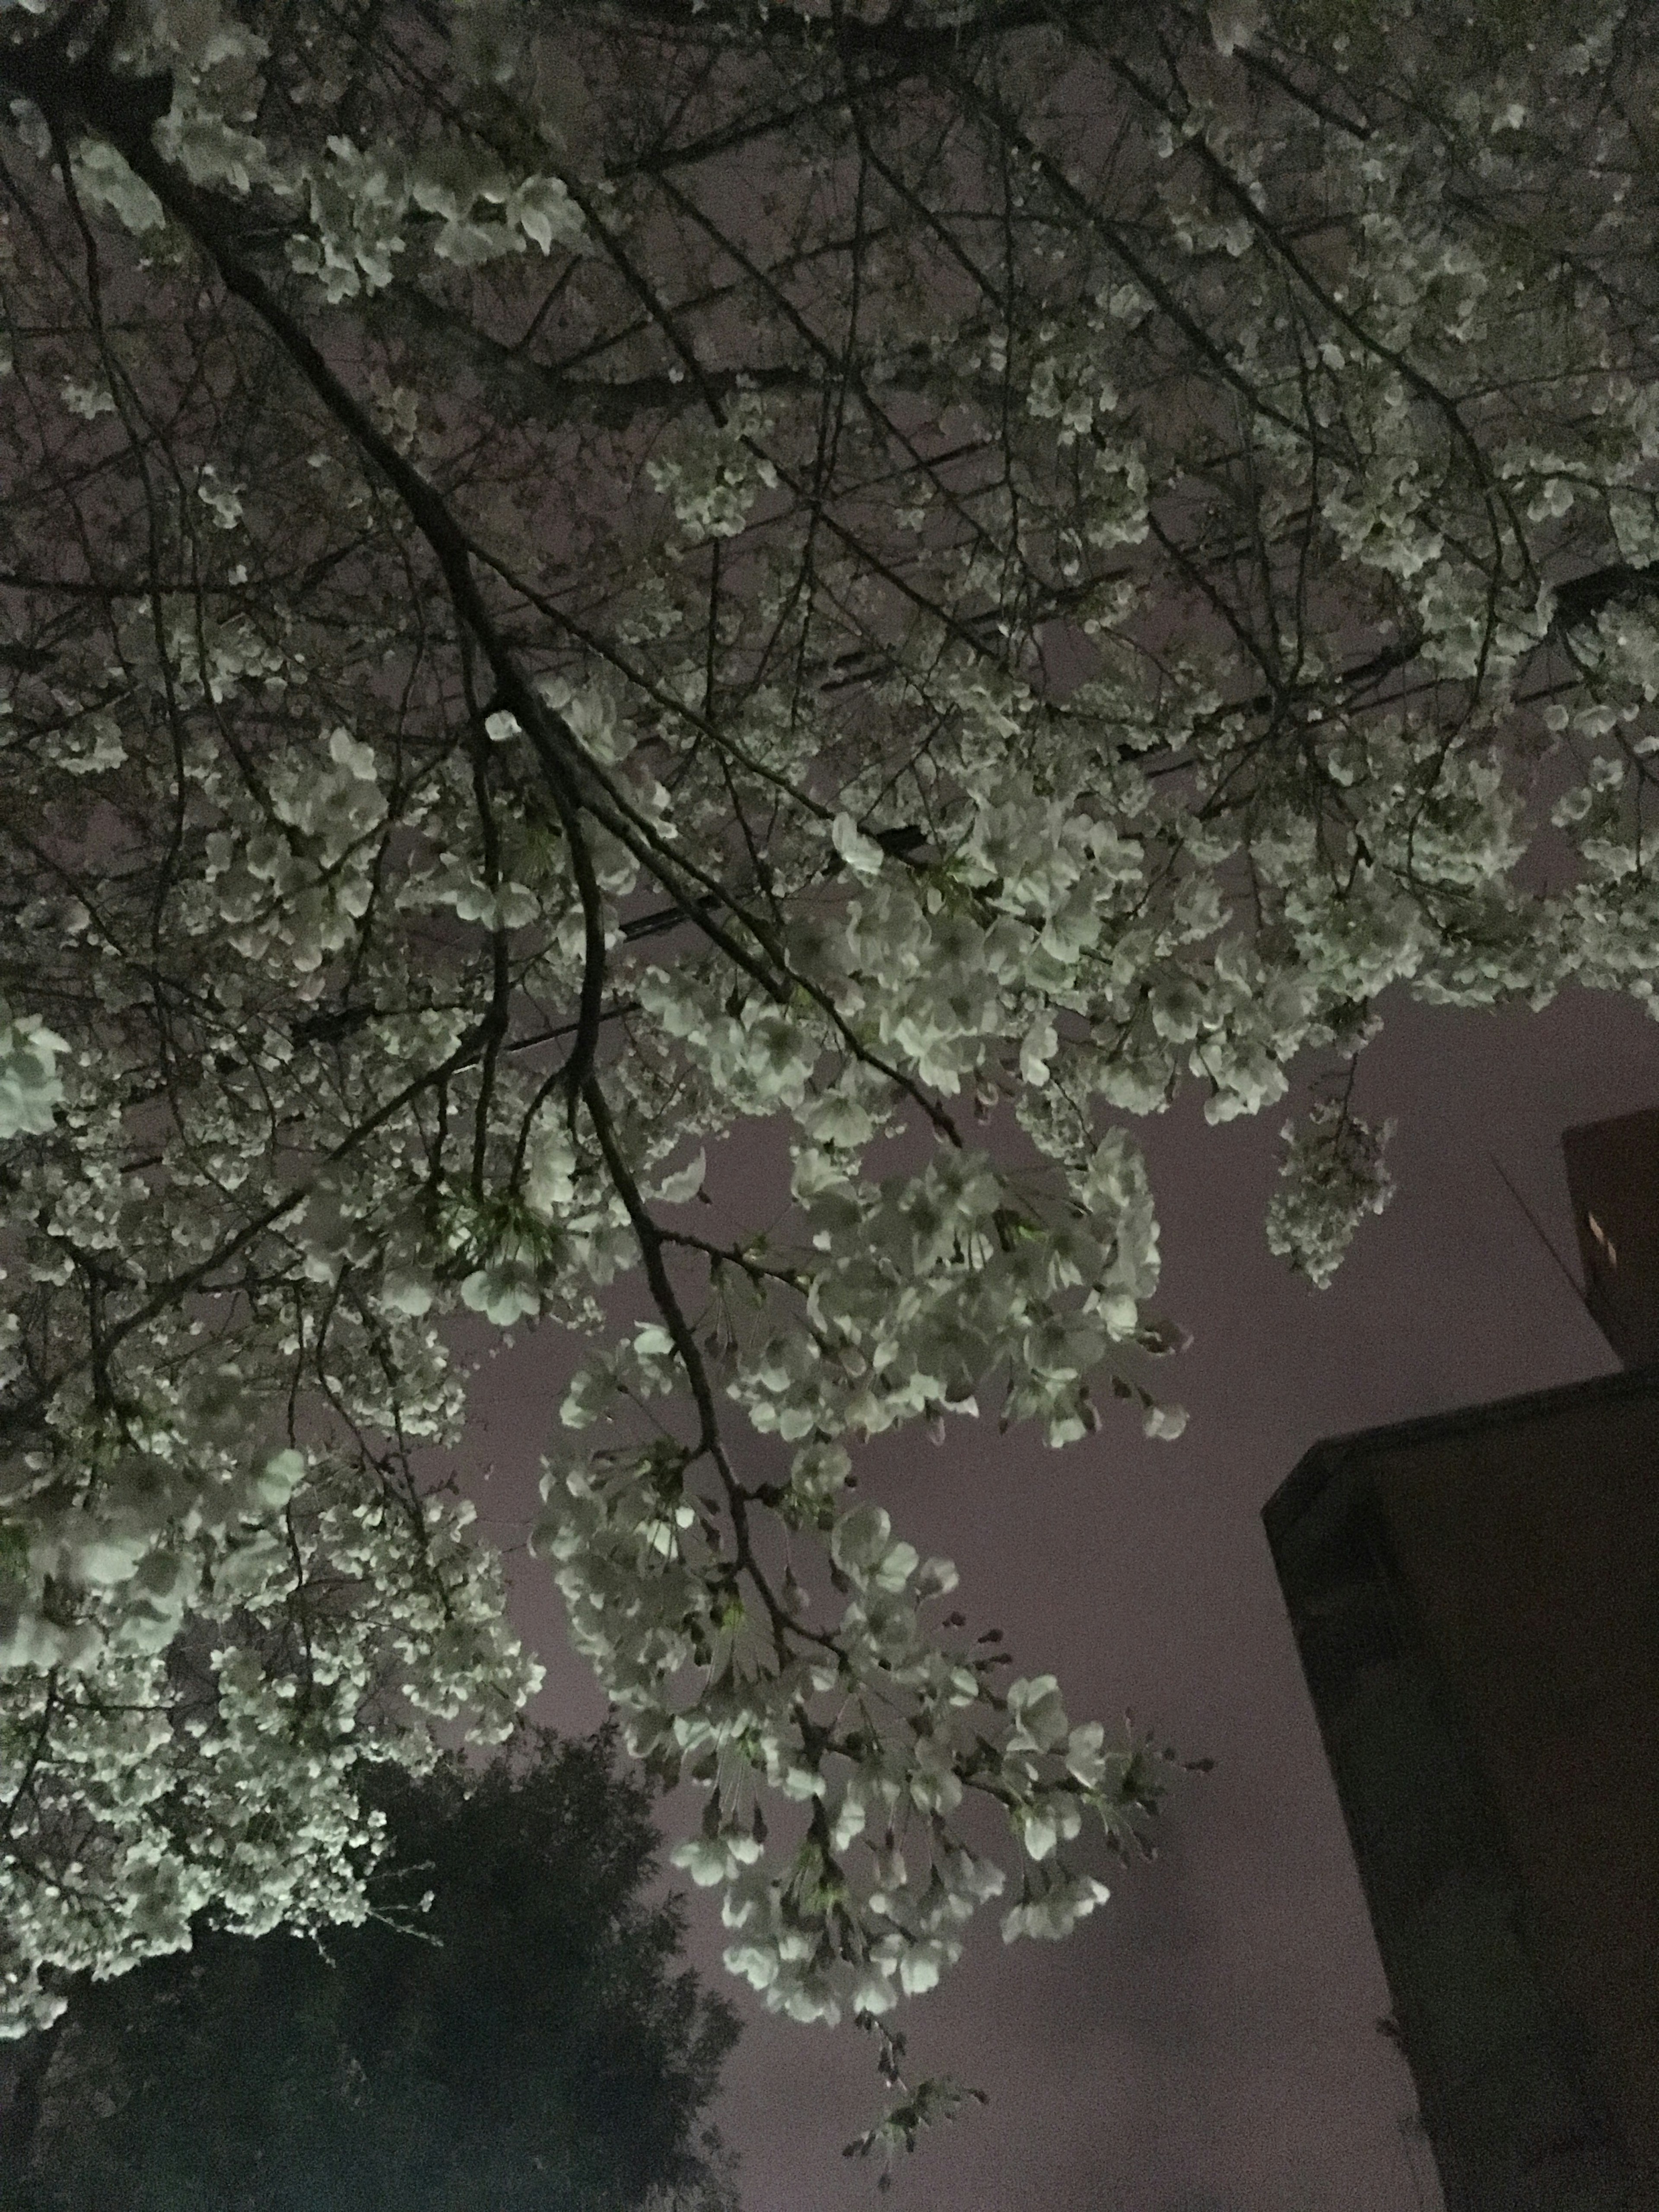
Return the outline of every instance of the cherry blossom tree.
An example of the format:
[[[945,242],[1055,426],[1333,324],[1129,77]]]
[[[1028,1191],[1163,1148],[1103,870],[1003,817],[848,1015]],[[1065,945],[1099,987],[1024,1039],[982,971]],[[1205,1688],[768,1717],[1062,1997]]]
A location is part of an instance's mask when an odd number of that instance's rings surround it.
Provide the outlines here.
[[[582,1336],[532,1541],[640,1759],[706,1790],[707,1818],[678,1863],[722,1896],[731,1967],[796,2020],[881,2023],[952,1964],[976,1907],[1000,1897],[1004,1936],[1061,1936],[1107,1896],[1087,1850],[1141,1845],[1174,1755],[1068,1716],[1052,1676],[1006,1677],[854,1469],[864,1439],[988,1414],[1067,1444],[1115,1398],[1169,1437],[1155,1201],[1133,1130],[1194,1083],[1218,1123],[1310,1091],[1267,1225],[1273,1247],[1319,1285],[1390,1185],[1354,1073],[1390,987],[1448,1006],[1542,1005],[1568,981],[1655,1000],[1659,920],[1647,834],[1658,685],[1653,8],[1596,0],[1109,6],[1104,0],[33,0],[0,18],[3,395],[0,1183],[9,1297],[0,1418],[0,1966],[10,2033],[52,2017],[59,1978],[179,1948],[198,1911],[244,1933],[359,1918],[381,1836],[353,1780],[366,1761],[425,1768],[444,1723],[497,1741],[538,1682],[464,1498],[420,1473],[465,1429],[451,1316]],[[709,1147],[758,1121],[787,1127],[793,1211],[763,1236],[726,1207]]]

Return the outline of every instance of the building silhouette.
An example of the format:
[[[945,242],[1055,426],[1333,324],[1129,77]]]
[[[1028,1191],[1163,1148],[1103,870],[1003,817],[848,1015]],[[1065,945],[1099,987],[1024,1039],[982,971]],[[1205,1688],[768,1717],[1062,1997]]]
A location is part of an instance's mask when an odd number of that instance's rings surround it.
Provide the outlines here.
[[[1659,1363],[1659,1111],[1650,1110],[1565,1131],[1563,1144],[1585,1286],[1583,1302],[1626,1367]]]
[[[1353,1849],[1448,2212],[1659,2212],[1659,1113],[1571,1131],[1564,1139],[1589,1306],[1627,1371],[1500,1402],[1319,1443],[1263,1509],[1264,1523]]]

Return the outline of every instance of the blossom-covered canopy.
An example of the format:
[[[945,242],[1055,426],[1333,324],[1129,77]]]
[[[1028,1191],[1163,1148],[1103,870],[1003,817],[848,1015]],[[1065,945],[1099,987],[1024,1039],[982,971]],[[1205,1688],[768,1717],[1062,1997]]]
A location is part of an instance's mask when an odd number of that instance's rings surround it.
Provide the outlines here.
[[[1544,1001],[1570,980],[1653,1000],[1659,957],[1647,793],[1659,738],[1653,7],[1073,0],[388,0],[30,1],[0,15],[0,1235],[8,1278],[0,1421],[0,2033],[51,2019],[62,1977],[181,1946],[198,1911],[246,1930],[359,1917],[379,1836],[353,1790],[359,1760],[429,1761],[439,1722],[499,1739],[538,1682],[465,1501],[419,1471],[462,1443],[465,1389],[442,1326],[456,1312],[586,1334],[532,1541],[640,1757],[707,1790],[708,1819],[679,1861],[723,1895],[732,1967],[796,2019],[881,2018],[950,1966],[976,1905],[1001,1894],[1005,1935],[1062,1935],[1106,1893],[1079,1853],[1089,1822],[1124,1849],[1157,1800],[1165,1757],[1069,1717],[1051,1676],[1013,1680],[945,1604],[957,1577],[852,1486],[862,1439],[987,1413],[1066,1444],[1116,1395],[1167,1437],[1155,1205],[1133,1126],[1195,1083],[1214,1121],[1273,1108],[1307,1077],[1267,1233],[1319,1285],[1389,1189],[1382,1138],[1354,1112],[1355,1063],[1391,986],[1450,1006]],[[764,1234],[702,1200],[710,1146],[744,1121],[785,1123],[793,1208]],[[975,1799],[1006,1814],[1013,1882],[963,1823]],[[875,1148],[907,1130],[923,1149],[884,1175]]]

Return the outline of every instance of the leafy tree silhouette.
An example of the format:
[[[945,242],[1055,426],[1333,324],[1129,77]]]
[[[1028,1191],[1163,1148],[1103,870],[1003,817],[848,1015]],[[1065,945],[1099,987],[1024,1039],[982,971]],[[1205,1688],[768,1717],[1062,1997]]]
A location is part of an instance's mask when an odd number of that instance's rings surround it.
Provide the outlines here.
[[[9,2108],[1,2203],[11,2212],[428,2212],[461,2204],[501,2212],[723,2211],[735,2202],[729,2158],[701,2118],[738,2032],[732,2011],[675,1966],[683,1926],[678,1900],[645,1901],[656,1860],[648,1784],[613,1770],[613,1730],[579,1741],[526,1729],[481,1773],[451,1755],[424,1779],[384,1769],[368,1784],[392,1837],[370,1920],[329,1932],[325,1947],[282,1930],[258,1940],[198,1928],[192,1948],[73,1991],[66,2014],[28,2053]]]

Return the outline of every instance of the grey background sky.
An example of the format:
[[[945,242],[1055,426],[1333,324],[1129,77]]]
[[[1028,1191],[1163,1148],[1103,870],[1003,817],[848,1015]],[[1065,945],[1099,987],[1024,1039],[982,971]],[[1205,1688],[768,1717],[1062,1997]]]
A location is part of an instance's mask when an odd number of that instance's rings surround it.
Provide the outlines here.
[[[1415,2102],[1405,2065],[1375,2025],[1389,1998],[1258,1515],[1266,1498],[1316,1438],[1607,1372],[1616,1363],[1487,1158],[1493,1151],[1570,1263],[1577,1267],[1559,1140],[1562,1127],[1659,1103],[1659,1030],[1631,1004],[1574,992],[1542,1015],[1469,1013],[1386,1000],[1387,1028],[1364,1056],[1356,1103],[1367,1118],[1396,1115],[1395,1206],[1364,1228],[1331,1290],[1314,1294],[1267,1253],[1261,1225],[1283,1109],[1216,1130],[1204,1124],[1199,1093],[1142,1126],[1163,1218],[1164,1305],[1194,1333],[1193,1347],[1166,1370],[1193,1418],[1179,1443],[1147,1443],[1130,1418],[1057,1455],[1028,1435],[957,1423],[941,1449],[920,1435],[882,1440],[866,1455],[863,1483],[912,1541],[956,1559],[970,1621],[1005,1628],[1020,1673],[1056,1672],[1073,1717],[1118,1721],[1126,1705],[1186,1756],[1212,1755],[1215,1772],[1184,1778],[1165,1816],[1156,1863],[1105,1871],[1114,1898],[1065,1945],[1003,1945],[988,1913],[945,1989],[908,2008],[912,2059],[990,2094],[896,2172],[894,2212],[1441,2212],[1426,2150],[1401,2130]],[[877,2086],[866,2039],[773,2020],[718,1964],[725,1937],[710,1894],[692,1895],[690,1954],[738,2002],[749,2027],[729,2067],[720,2124],[742,2154],[744,2212],[833,2212],[873,2204],[874,2169],[838,2152],[872,2113]],[[568,1357],[529,1336],[480,1377],[466,1484],[505,1542],[534,1510],[537,1465]],[[573,1729],[598,1721],[603,1703],[566,1643],[556,1595],[534,1561],[514,1573],[514,1614],[550,1665],[538,1717]],[[753,1136],[712,1164],[711,1188],[741,1211],[776,1203],[774,1148]]]

